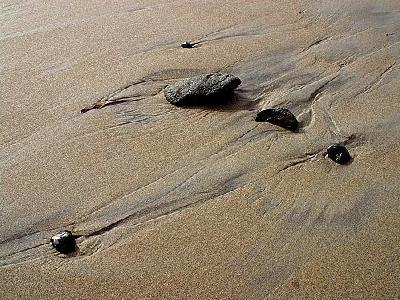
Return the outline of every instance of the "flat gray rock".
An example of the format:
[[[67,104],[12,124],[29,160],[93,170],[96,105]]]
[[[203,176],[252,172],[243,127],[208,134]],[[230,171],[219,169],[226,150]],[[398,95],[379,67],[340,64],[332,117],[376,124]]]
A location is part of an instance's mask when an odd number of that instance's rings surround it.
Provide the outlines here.
[[[231,97],[235,89],[241,84],[241,80],[237,77],[231,74],[212,73],[185,79],[168,86],[164,90],[165,97],[170,103],[179,106],[190,106],[216,104],[226,100]]]

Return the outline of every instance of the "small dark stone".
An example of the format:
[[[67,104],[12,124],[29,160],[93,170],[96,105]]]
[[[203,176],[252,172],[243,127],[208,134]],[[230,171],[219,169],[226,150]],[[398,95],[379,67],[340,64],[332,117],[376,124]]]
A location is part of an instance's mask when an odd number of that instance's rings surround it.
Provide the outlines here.
[[[194,45],[189,41],[185,41],[181,43],[181,47],[184,48],[193,48]]]
[[[231,74],[213,73],[197,76],[190,78],[184,79],[166,87],[164,90],[164,94],[167,100],[172,104],[179,106],[191,106],[212,105],[224,102],[230,98],[237,87],[241,84],[241,80],[237,77]]]
[[[76,247],[75,237],[73,236],[71,232],[66,230],[67,231],[62,231],[58,233],[51,238],[51,243],[55,249],[61,253],[66,254],[71,253],[75,251]]]
[[[268,122],[272,124],[276,125],[291,131],[295,131],[299,128],[299,124],[296,118],[288,109],[282,108],[271,108],[273,109],[268,109],[262,110],[258,112],[255,120],[258,122]]]
[[[350,162],[351,158],[351,157],[346,147],[342,145],[338,144],[334,144],[330,146],[329,146],[327,150],[328,157],[332,160],[339,164],[344,165]]]

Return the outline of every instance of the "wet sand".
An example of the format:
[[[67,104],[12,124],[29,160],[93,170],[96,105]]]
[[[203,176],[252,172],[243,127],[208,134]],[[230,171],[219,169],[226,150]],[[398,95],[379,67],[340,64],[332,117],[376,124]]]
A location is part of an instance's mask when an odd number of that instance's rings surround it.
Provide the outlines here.
[[[243,1],[121,1],[104,3],[100,1],[59,1],[51,2],[6,0],[0,4],[0,220],[0,299],[398,299],[400,295],[400,230],[399,187],[400,3],[396,1]],[[179,79],[216,71],[231,73],[241,78],[242,83],[231,103],[222,106],[185,109],[173,106],[164,99],[163,88]],[[302,127],[298,133],[289,132],[267,123],[254,122],[256,111],[264,107],[286,107],[298,117]],[[58,254],[49,243],[49,238],[61,229],[69,229],[79,236],[77,254],[69,256]],[[337,165],[326,157],[326,147],[337,142],[346,144],[354,160],[347,166]],[[81,114],[80,110],[100,99],[117,103]],[[183,40],[201,41],[194,49],[183,49],[178,46]]]

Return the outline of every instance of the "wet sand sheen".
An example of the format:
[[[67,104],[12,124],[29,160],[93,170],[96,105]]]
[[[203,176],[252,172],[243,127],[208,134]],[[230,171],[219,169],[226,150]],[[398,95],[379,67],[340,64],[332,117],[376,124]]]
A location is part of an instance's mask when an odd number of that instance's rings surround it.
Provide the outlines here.
[[[18,3],[10,0],[0,7],[2,26],[0,64],[1,98],[0,169],[1,201],[0,254],[1,298],[138,299],[336,299],[350,298],[391,299],[399,297],[399,216],[399,69],[400,5],[394,1],[353,3],[345,0],[333,4],[329,1],[238,1],[210,3],[206,1],[144,1],[100,4],[60,1],[52,6],[45,6],[36,1]],[[232,104],[216,108],[177,108],[166,102],[162,92],[165,86],[182,78],[218,71],[233,73],[243,81]],[[286,107],[298,117],[302,129],[294,133],[254,120],[257,108]],[[63,227],[83,236],[78,239],[79,254],[71,257],[56,254],[49,243],[49,237]],[[338,166],[325,157],[327,146],[335,142],[345,143],[355,160],[348,166]],[[122,98],[126,101],[82,114],[80,110],[100,99],[114,101]],[[202,42],[191,50],[179,48],[180,42],[189,39]]]

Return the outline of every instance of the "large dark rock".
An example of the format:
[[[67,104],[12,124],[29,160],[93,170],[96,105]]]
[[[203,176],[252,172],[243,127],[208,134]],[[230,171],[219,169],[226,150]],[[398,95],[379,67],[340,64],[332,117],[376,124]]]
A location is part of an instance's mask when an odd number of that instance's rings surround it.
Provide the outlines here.
[[[185,79],[168,86],[164,89],[164,93],[167,100],[171,103],[178,106],[197,106],[215,104],[228,100],[232,95],[235,89],[241,84],[241,80],[233,75],[229,74],[213,73],[209,74],[203,75]]]
[[[343,165],[347,164],[351,161],[351,157],[346,147],[342,145],[338,144],[334,144],[330,146],[329,146],[327,150],[328,157],[332,160],[339,164]]]
[[[51,243],[55,249],[61,253],[66,254],[74,252],[76,249],[76,245],[75,238],[72,234],[71,232],[66,230],[67,231],[62,231],[58,233],[51,238]]]
[[[272,124],[276,125],[291,131],[295,131],[299,128],[299,124],[296,118],[288,109],[282,108],[271,108],[273,109],[268,109],[262,110],[257,113],[256,120],[258,122],[268,122]]]

